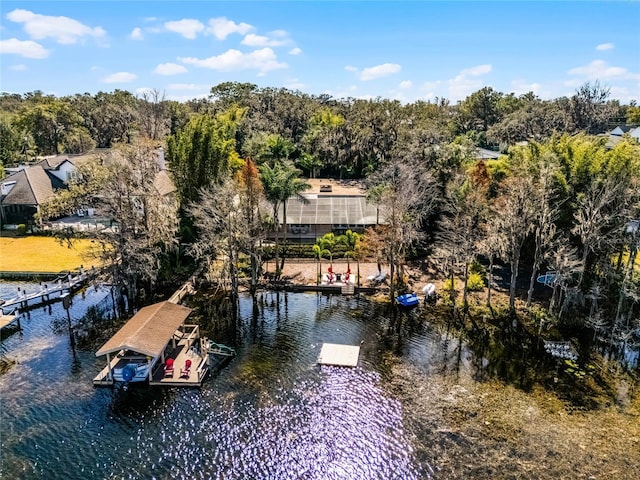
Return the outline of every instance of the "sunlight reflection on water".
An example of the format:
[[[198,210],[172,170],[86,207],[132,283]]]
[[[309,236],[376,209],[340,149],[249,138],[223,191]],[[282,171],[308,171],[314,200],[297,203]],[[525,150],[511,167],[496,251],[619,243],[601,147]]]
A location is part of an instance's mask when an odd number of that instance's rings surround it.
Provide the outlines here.
[[[381,350],[376,342],[385,335],[388,320],[371,308],[367,301],[302,294],[280,298],[267,293],[257,311],[249,298],[241,298],[239,320],[229,334],[208,332],[238,349],[238,356],[222,369],[210,375],[201,389],[165,389],[137,386],[128,390],[93,388],[92,379],[102,366],[103,359],[96,359],[92,350],[70,349],[68,334],[55,324],[67,316],[60,304],[32,311],[21,332],[4,339],[1,351],[19,362],[0,379],[2,442],[1,474],[7,478],[39,478],[56,479],[113,478],[336,479],[419,479],[418,468],[414,465],[411,448],[403,430],[401,405],[382,391],[381,378],[375,367]],[[316,359],[323,342],[358,344],[365,339],[359,368],[317,367]],[[107,294],[90,288],[83,297],[76,297],[71,314],[75,320]]]

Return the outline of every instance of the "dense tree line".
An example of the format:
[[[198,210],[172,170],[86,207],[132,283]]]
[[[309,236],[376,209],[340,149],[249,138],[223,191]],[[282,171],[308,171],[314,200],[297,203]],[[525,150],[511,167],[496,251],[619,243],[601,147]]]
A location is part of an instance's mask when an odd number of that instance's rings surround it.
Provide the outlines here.
[[[169,168],[177,187],[182,228],[168,227],[149,244],[169,249],[179,240],[190,243],[189,254],[209,267],[219,263],[235,291],[243,258],[249,259],[252,289],[257,285],[262,259],[260,245],[270,229],[276,234],[275,256],[281,255],[278,240],[286,241],[286,233],[279,231],[278,207],[304,189],[304,177],[326,176],[362,179],[387,222],[368,231],[352,254],[368,254],[391,265],[391,296],[406,282],[403,265],[420,249],[452,280],[462,278],[462,305],[467,306],[468,279],[480,259],[488,271],[487,303],[491,306],[492,270],[498,261],[509,269],[509,308],[515,313],[520,277],[530,279],[526,305],[531,305],[536,276],[550,269],[556,273],[548,316],[567,319],[569,312],[581,312],[595,329],[606,317],[609,333],[638,324],[640,282],[634,268],[640,235],[631,220],[640,218],[640,147],[635,139],[625,137],[612,148],[601,134],[617,123],[638,122],[638,107],[609,100],[608,91],[597,84],[586,84],[569,97],[543,101],[531,93],[517,96],[483,88],[454,105],[444,99],[406,104],[390,100],[337,99],[228,81],[212,88],[210,98],[181,103],[166,100],[157,91],[138,97],[123,91],[57,98],[39,93],[0,96],[1,161],[6,165],[57,152],[82,152],[96,147],[137,146],[143,141],[165,146]],[[503,153],[497,160],[477,160],[476,147],[491,147]],[[316,245],[318,260],[331,250],[330,238]],[[100,181],[98,198],[110,198],[104,190],[114,183]],[[132,183],[137,175],[119,176],[119,182]],[[134,272],[138,279],[149,280],[150,272]],[[129,189],[117,198],[127,198]]]
[[[609,98],[608,90],[597,83],[583,85],[573,96],[543,101],[532,93],[516,96],[485,87],[454,105],[444,99],[426,102],[418,101],[406,104],[386,99],[364,100],[351,98],[335,99],[326,95],[315,96],[285,89],[259,88],[255,84],[228,82],[212,87],[210,97],[182,103],[166,99],[158,90],[136,96],[124,90],[79,94],[59,98],[39,91],[23,94],[0,94],[1,162],[6,166],[30,159],[37,155],[49,155],[61,152],[80,153],[131,141],[137,135],[160,143],[169,135],[176,136],[197,115],[215,118],[233,107],[236,149],[241,158],[258,157],[266,137],[276,138],[289,148],[288,157],[308,175],[326,175],[360,178],[373,172],[393,158],[408,158],[430,163],[444,162],[437,148],[463,136],[476,146],[500,147],[504,151],[511,145],[521,141],[544,141],[556,133],[602,133],[615,124],[637,124],[640,120],[640,106],[622,104]]]

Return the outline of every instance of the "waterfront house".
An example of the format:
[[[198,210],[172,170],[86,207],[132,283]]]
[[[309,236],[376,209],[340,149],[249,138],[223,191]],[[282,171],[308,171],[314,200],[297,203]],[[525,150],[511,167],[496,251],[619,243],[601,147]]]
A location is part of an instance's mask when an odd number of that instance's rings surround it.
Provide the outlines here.
[[[367,200],[365,191],[357,182],[320,179],[307,180],[312,187],[301,194],[302,198],[292,197],[287,202],[287,213],[286,226],[288,239],[305,243],[313,242],[327,233],[343,234],[349,229],[355,232],[362,233],[366,228],[382,222],[377,206]],[[283,218],[283,210],[281,206],[279,215],[279,219],[282,226]]]
[[[56,189],[64,187],[64,182],[40,165],[26,166],[4,178],[0,184],[0,209],[2,224],[27,224],[32,223],[33,217],[39,210],[41,205],[53,197]]]

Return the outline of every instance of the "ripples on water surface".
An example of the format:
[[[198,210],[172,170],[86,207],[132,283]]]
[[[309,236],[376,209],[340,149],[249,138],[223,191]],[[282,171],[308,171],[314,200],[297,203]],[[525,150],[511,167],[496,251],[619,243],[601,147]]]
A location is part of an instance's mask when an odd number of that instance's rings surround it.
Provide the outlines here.
[[[377,367],[384,349],[398,350],[417,362],[428,366],[436,355],[445,360],[456,349],[422,327],[416,327],[404,344],[398,341],[396,325],[365,300],[302,294],[266,293],[254,307],[250,298],[241,298],[239,320],[233,327],[217,328],[217,322],[205,315],[200,320],[215,340],[237,347],[238,356],[207,377],[202,389],[152,388],[137,385],[127,390],[92,387],[92,379],[103,366],[104,358],[96,359],[93,351],[71,350],[68,334],[59,325],[67,317],[60,303],[32,311],[29,318],[23,320],[23,331],[3,337],[1,354],[19,362],[0,378],[2,446],[0,477],[6,478],[86,479],[90,478],[225,479],[408,479],[421,477],[402,427],[402,406],[383,391]],[[315,363],[323,342],[362,345],[359,368],[318,367]],[[74,319],[82,317],[89,306],[108,296],[106,290],[89,288],[83,297],[77,296],[70,312]],[[0,284],[0,290],[16,285]]]

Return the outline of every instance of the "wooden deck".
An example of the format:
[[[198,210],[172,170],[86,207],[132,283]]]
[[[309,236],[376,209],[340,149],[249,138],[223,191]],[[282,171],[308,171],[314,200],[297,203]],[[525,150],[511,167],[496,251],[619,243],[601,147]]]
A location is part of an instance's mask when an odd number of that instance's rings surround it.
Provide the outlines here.
[[[325,365],[342,366],[355,367],[358,363],[360,347],[358,346],[324,343],[321,350],[318,360],[319,364]]]
[[[371,294],[378,292],[380,288],[376,287],[361,286],[359,287],[352,284],[349,284],[347,289],[343,293],[343,287],[347,286],[346,284],[338,283],[332,284],[311,285],[299,284],[285,284],[281,286],[285,290],[293,292],[316,292],[351,295],[360,293]]]
[[[17,327],[20,328],[20,315],[18,314],[13,314],[9,315],[0,315],[0,329],[2,329],[8,326],[17,321]]]
[[[69,274],[63,277],[61,276],[51,284],[45,283],[41,283],[35,291],[18,290],[18,294],[14,297],[4,300],[0,307],[3,310],[15,308],[19,308],[24,311],[61,300],[64,294],[68,292],[73,293],[78,290],[95,276],[95,270],[92,269],[89,273],[83,271],[76,274]]]
[[[176,348],[169,347],[165,358],[174,358],[174,374],[170,377],[164,377],[165,363],[159,358],[155,360],[151,368],[152,373],[152,377],[148,382],[149,385],[156,386],[167,386],[200,387],[209,369],[208,355],[205,351],[200,355],[191,347],[197,347],[200,352],[199,338],[189,335],[183,335],[181,331],[176,331]],[[93,382],[95,386],[110,386],[115,383],[109,376],[109,366],[105,366],[98,375],[94,378]],[[111,370],[122,367],[128,362],[117,356],[111,359]],[[184,368],[187,358],[192,362],[189,376],[180,376],[180,370]]]
[[[200,355],[189,346],[183,343],[171,352],[167,358],[174,358],[174,371],[172,376],[165,376],[164,371],[164,364],[160,364],[157,369],[153,372],[153,377],[149,384],[156,386],[176,386],[187,387],[189,386],[200,387],[207,373],[209,367],[207,354]],[[191,360],[190,375],[181,375],[180,370],[184,368],[187,359]]]

